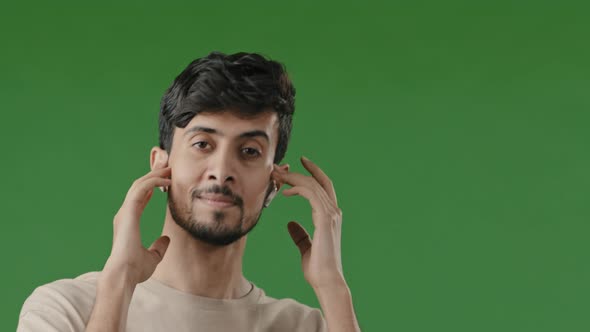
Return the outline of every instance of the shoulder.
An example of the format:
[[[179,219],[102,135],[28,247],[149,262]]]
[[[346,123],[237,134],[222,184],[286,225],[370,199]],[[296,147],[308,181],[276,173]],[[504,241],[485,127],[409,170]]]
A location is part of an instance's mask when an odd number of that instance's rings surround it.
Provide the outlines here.
[[[94,298],[98,279],[99,272],[89,272],[72,279],[61,279],[36,287],[25,301],[23,307],[29,309],[45,309],[47,305],[51,306],[83,303],[87,301],[89,297]]]
[[[19,315],[19,325],[30,324],[34,321],[47,323],[53,326],[68,326],[68,331],[72,326],[84,324],[91,313],[94,301],[99,272],[89,272],[72,279],[61,279],[36,287],[24,302]]]
[[[291,298],[284,298],[278,299],[263,295],[261,299],[260,304],[263,310],[261,317],[270,326],[297,331],[326,331],[325,322],[322,313],[319,309],[309,306]]]

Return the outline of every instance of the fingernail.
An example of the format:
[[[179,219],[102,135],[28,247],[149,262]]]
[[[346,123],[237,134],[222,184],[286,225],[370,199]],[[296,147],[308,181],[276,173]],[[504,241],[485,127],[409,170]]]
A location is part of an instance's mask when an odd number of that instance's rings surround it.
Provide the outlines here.
[[[300,158],[305,161],[310,161],[307,157],[303,156]]]

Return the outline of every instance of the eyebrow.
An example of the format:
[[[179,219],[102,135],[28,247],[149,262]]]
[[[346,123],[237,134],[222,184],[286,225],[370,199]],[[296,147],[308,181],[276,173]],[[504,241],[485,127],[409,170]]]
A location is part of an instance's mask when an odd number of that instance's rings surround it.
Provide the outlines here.
[[[206,127],[198,126],[194,126],[189,129],[185,132],[183,136],[185,137],[192,133],[199,132],[204,132],[212,134],[216,134],[221,136],[225,135],[219,131],[215,129]],[[270,142],[270,140],[266,132],[265,132],[261,130],[254,130],[252,131],[244,132],[237,137],[242,138],[263,137],[268,142]]]

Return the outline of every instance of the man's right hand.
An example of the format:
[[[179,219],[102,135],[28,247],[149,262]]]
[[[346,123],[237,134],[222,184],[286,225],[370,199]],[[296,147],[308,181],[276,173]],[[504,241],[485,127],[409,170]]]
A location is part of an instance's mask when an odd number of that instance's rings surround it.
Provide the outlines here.
[[[140,218],[153,193],[154,187],[171,186],[171,169],[168,167],[155,169],[135,181],[130,188],[121,207],[115,216],[113,221],[114,229],[113,246],[109,257],[100,275],[97,287],[97,294],[92,312],[86,327],[86,332],[117,331],[125,331],[128,311],[133,293],[136,285],[145,281],[152,275],[156,267],[161,261],[166,251],[170,241],[169,237],[163,236],[159,238],[147,249],[143,247],[140,234]]]
[[[113,221],[114,231],[112,251],[101,273],[106,277],[124,278],[127,283],[134,285],[144,282],[152,275],[156,267],[162,260],[170,241],[169,237],[161,236],[147,249],[142,246],[140,231],[140,218],[147,204],[151,198],[155,187],[171,186],[171,167],[166,167],[153,170],[135,181],[130,188],[121,207],[115,216]]]

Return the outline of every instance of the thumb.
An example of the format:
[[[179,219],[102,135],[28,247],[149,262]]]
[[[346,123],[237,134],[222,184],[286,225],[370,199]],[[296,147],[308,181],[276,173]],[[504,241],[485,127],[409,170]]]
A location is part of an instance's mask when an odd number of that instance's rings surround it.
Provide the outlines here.
[[[156,262],[157,263],[158,263],[162,260],[170,242],[170,238],[167,236],[162,236],[152,243],[152,244],[148,249],[148,250],[152,255]]]
[[[302,256],[311,248],[312,244],[310,237],[306,230],[296,221],[290,221],[287,226],[289,233],[293,241],[298,248]]]

